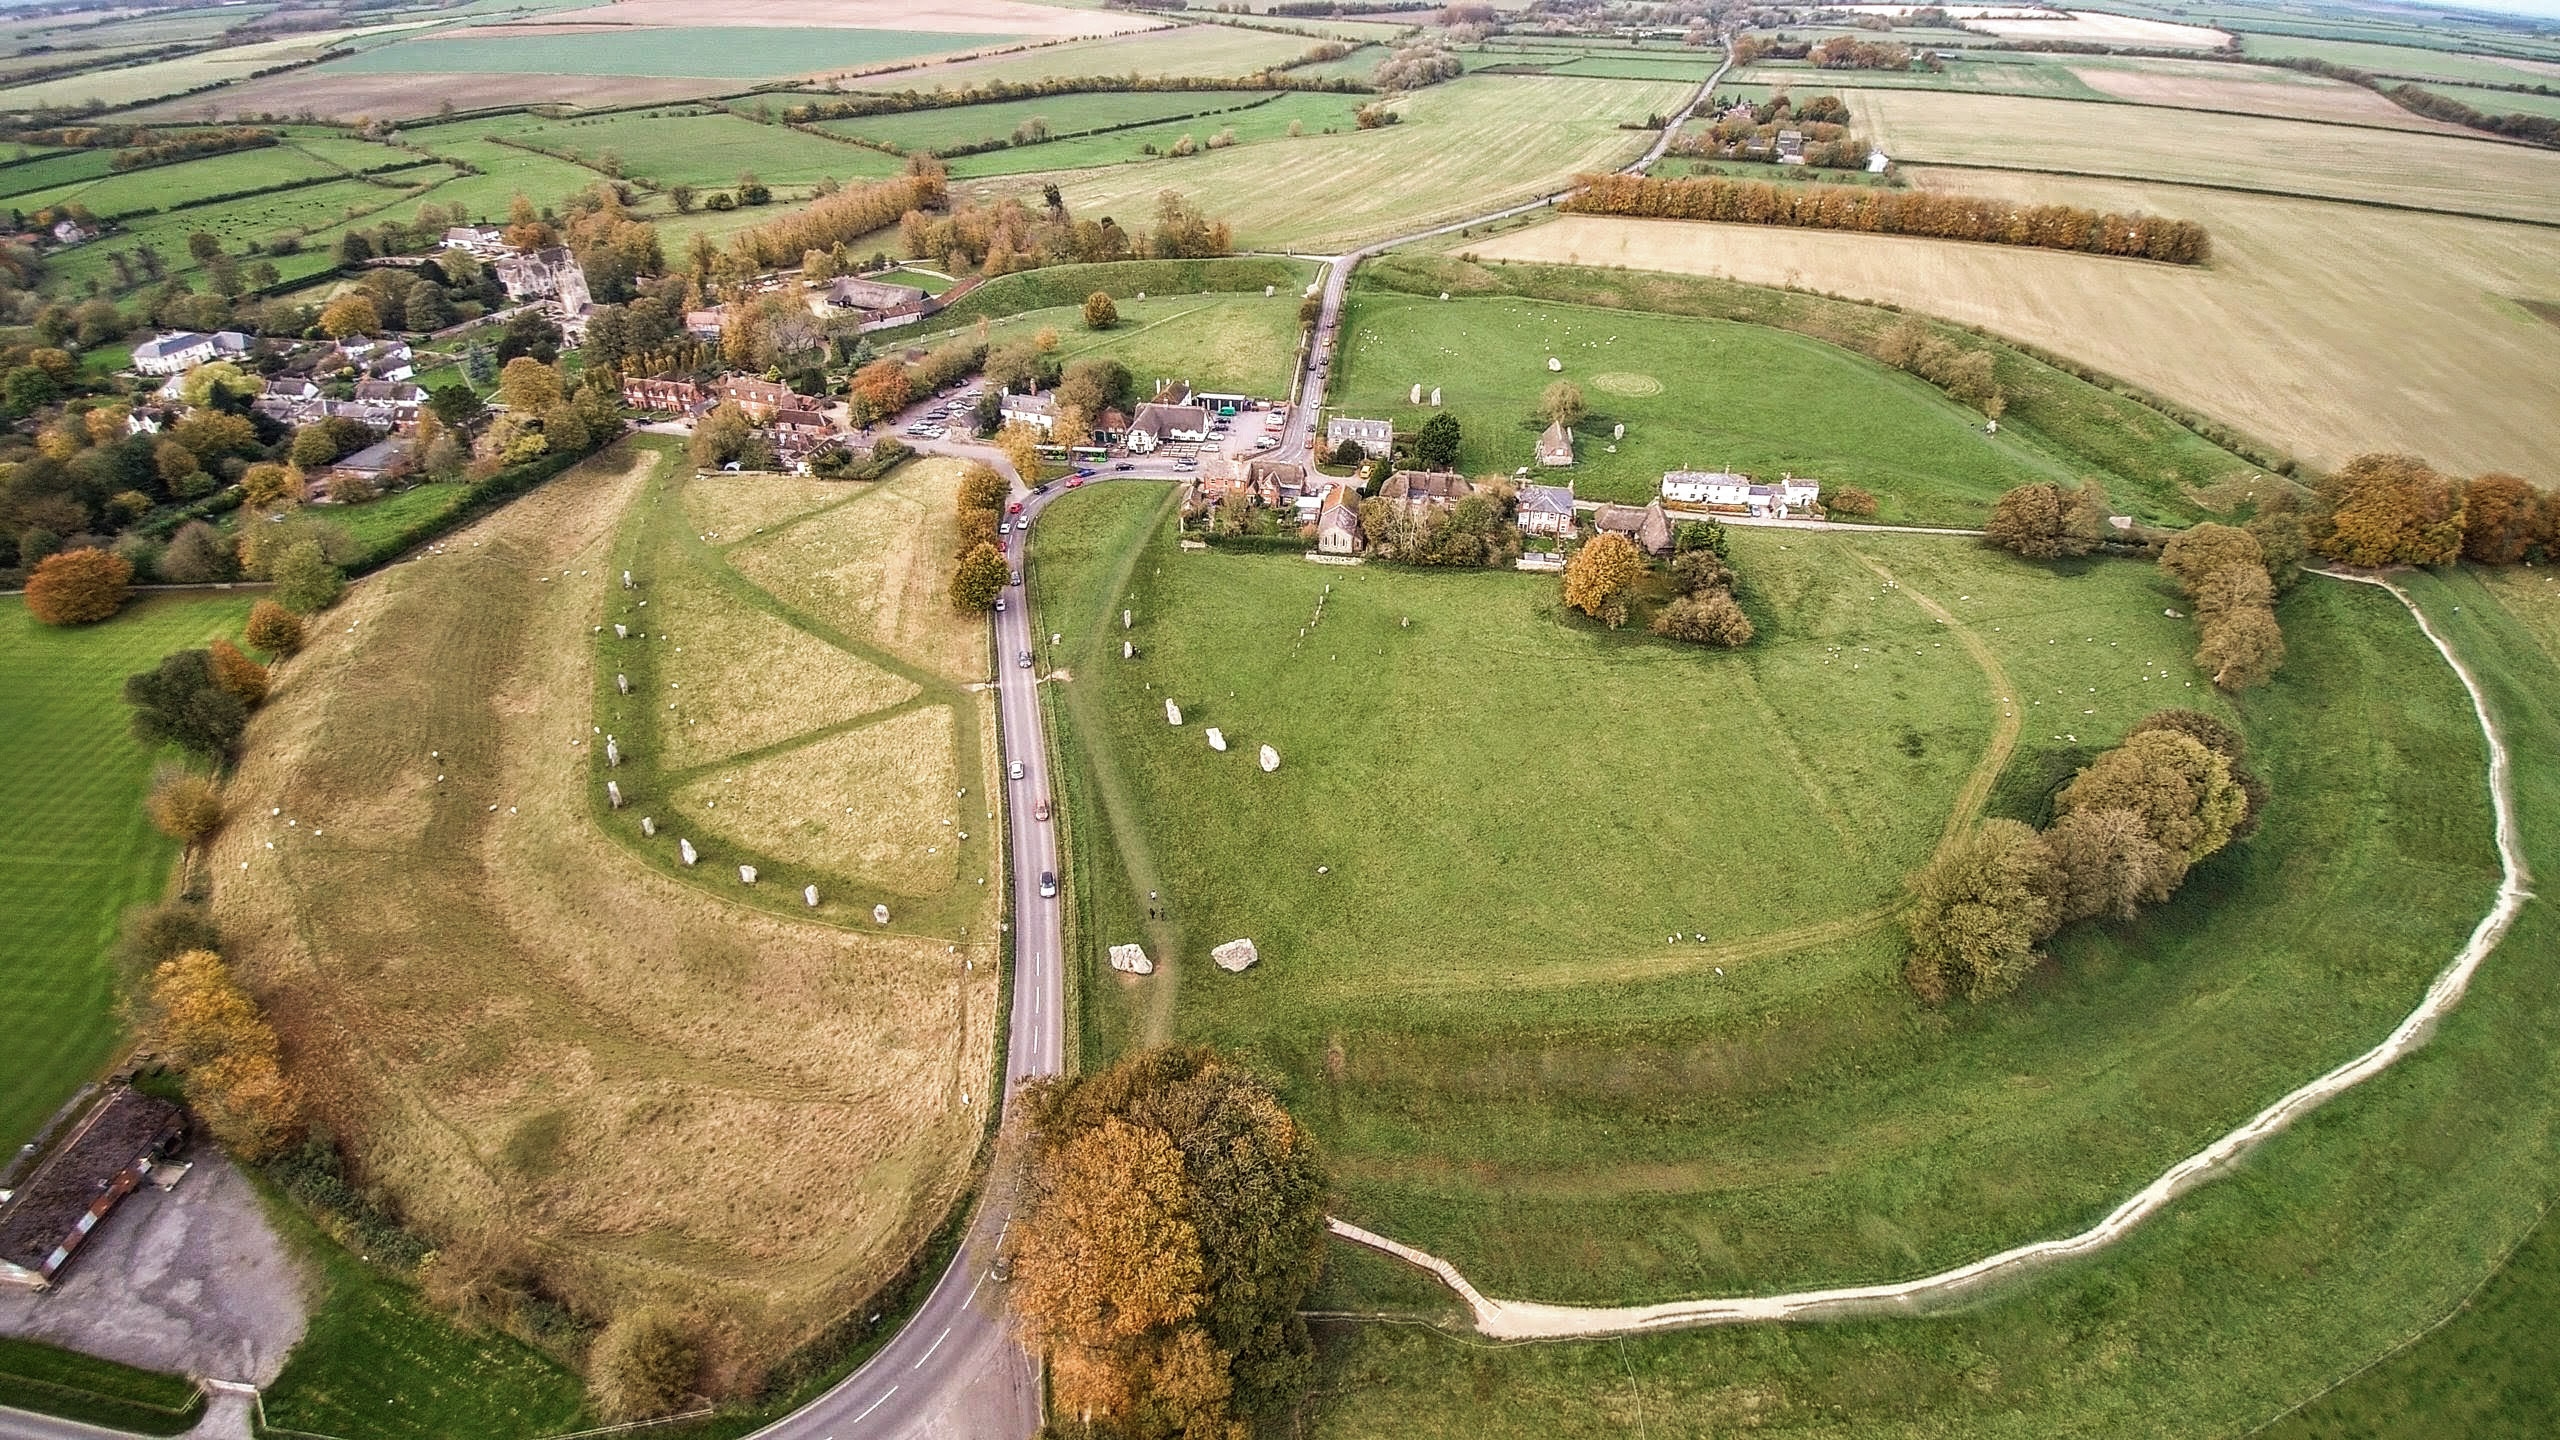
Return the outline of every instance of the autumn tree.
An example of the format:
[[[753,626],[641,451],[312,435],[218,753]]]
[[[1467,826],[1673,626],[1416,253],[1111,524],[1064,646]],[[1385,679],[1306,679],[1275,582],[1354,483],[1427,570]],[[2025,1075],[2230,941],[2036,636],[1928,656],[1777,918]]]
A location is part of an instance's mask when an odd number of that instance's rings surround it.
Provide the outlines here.
[[[2281,630],[2273,612],[2274,590],[2259,537],[2247,530],[2208,522],[2183,531],[2163,548],[2160,564],[2176,579],[2195,607],[2200,627],[2200,644],[2195,659],[2218,688],[2236,691],[2267,682],[2284,662],[2285,651]]]
[[[2457,485],[2415,456],[2364,453],[2314,487],[2324,511],[2316,528],[2314,549],[2332,559],[2355,567],[2451,564],[2460,554],[2467,530],[2462,497]]]
[[[271,600],[261,599],[252,608],[244,628],[244,637],[252,647],[271,656],[282,657],[296,654],[304,643],[304,627],[300,618]]]
[[[37,620],[48,625],[65,626],[98,623],[116,615],[129,599],[133,565],[122,556],[108,550],[86,547],[48,555],[38,564],[28,580],[25,593],[28,612]]]
[[[2072,490],[2044,481],[2012,488],[1996,503],[1984,531],[1990,543],[2026,558],[2044,560],[2081,557],[2092,552],[2109,532],[2105,494],[2092,482]]]
[[[2131,919],[2141,904],[2166,900],[2171,892],[2175,868],[2138,813],[2125,808],[2082,809],[2065,815],[2043,833],[2055,877],[2056,925],[2060,926],[2100,917]]]
[[[217,830],[224,816],[218,784],[211,777],[178,765],[163,765],[155,771],[145,807],[156,829],[188,846],[199,842]]]
[[[850,383],[851,413],[856,424],[866,426],[895,415],[909,403],[911,396],[910,382],[904,365],[894,358],[883,357],[866,365],[856,372]]]
[[[679,1317],[662,1307],[649,1306],[619,1313],[599,1334],[590,1352],[589,1386],[599,1410],[608,1421],[623,1422],[653,1418],[673,1413],[696,1393],[703,1363],[698,1343]]]
[[[2136,815],[2164,854],[2168,888],[2183,882],[2188,869],[2231,842],[2248,813],[2248,797],[2232,774],[2229,759],[2181,730],[2140,731],[2084,768],[2055,798],[2058,817],[2089,810],[2126,810]]]
[[[1865,517],[1875,515],[1880,507],[1875,494],[1854,485],[1826,489],[1821,496],[1822,509],[1828,514]]]
[[[1082,307],[1082,320],[1086,327],[1093,330],[1106,330],[1117,325],[1119,318],[1115,303],[1107,292],[1097,290],[1088,296]]]
[[[1628,598],[1645,573],[1645,562],[1631,541],[1621,534],[1609,531],[1578,548],[1568,561],[1563,580],[1563,598],[1568,605],[1614,629],[1624,624],[1628,616]]]
[[[1579,423],[1586,413],[1584,394],[1579,386],[1570,380],[1557,380],[1545,388],[1539,403],[1539,416],[1551,423],[1570,427]]]
[[[955,563],[949,594],[955,608],[967,612],[982,612],[991,609],[1009,579],[1009,570],[1004,555],[992,544],[983,542],[974,546]]]
[[[204,521],[189,521],[175,533],[155,564],[155,571],[163,581],[181,584],[199,584],[222,580],[230,575],[234,562],[231,542],[218,528]]]
[[[153,973],[149,999],[157,1018],[151,1028],[159,1051],[184,1074],[188,1102],[224,1147],[246,1161],[274,1154],[300,1130],[300,1093],[282,1071],[279,1040],[253,1000],[238,984],[216,953],[193,949],[162,963]]]
[[[330,302],[322,310],[317,322],[321,331],[335,340],[374,334],[382,329],[382,320],[373,299],[363,292],[350,292]]]
[[[509,360],[501,371],[498,384],[499,399],[509,410],[528,415],[539,415],[563,399],[563,388],[557,371],[550,365],[527,354]]]
[[[270,681],[266,668],[245,654],[229,640],[218,638],[210,642],[208,649],[211,671],[218,685],[253,709],[267,697]]]
[[[1755,632],[1751,621],[1728,591],[1713,589],[1678,597],[1656,614],[1651,626],[1653,633],[1689,642],[1735,649],[1750,642]]]
[[[2490,473],[2472,480],[2463,491],[2464,534],[2461,555],[2475,563],[2500,566],[2517,563],[2538,544],[2545,544],[2553,511],[2547,498],[2529,482],[2512,474]]]
[[[343,572],[328,559],[321,544],[315,540],[301,540],[289,546],[277,556],[270,570],[275,598],[283,607],[300,615],[316,614],[334,604],[344,590]]]
[[[1040,466],[1039,449],[1046,437],[1036,427],[1020,421],[1006,423],[991,441],[997,449],[1005,455],[1024,485],[1039,484]]]
[[[1275,1422],[1291,1411],[1313,1380],[1312,1348],[1298,1310],[1322,1273],[1325,1180],[1308,1139],[1264,1083],[1202,1049],[1140,1052],[1107,1070],[1042,1092],[1032,1102],[1034,1154],[1013,1238],[1015,1311],[1050,1358],[1060,1408],[1123,1436],[1241,1436],[1249,1424]]]
[[[2051,856],[2038,832],[2018,821],[1995,819],[1940,852],[1912,882],[1911,897],[1901,917],[1909,941],[1905,978],[1924,1002],[1937,1005],[1958,992],[1977,1002],[2014,990],[2041,958],[2037,947],[2056,929],[2055,878]]]
[[[150,747],[175,744],[211,759],[228,760],[236,748],[247,721],[248,707],[214,678],[209,652],[192,648],[167,655],[154,670],[128,676],[123,693],[132,710],[132,727],[137,738]]]
[[[1004,477],[989,466],[973,462],[963,474],[956,496],[956,504],[962,511],[980,510],[991,512],[1000,511],[1006,503],[1010,488]]]
[[[757,439],[754,421],[733,401],[723,400],[697,421],[689,444],[692,463],[698,470],[715,470],[734,461],[742,461],[751,451]]]
[[[2191,527],[2171,538],[2163,548],[2159,562],[2162,569],[2171,575],[2191,598],[2206,577],[2227,567],[2241,566],[2264,572],[2264,554],[2257,538],[2245,530],[2208,521]]]

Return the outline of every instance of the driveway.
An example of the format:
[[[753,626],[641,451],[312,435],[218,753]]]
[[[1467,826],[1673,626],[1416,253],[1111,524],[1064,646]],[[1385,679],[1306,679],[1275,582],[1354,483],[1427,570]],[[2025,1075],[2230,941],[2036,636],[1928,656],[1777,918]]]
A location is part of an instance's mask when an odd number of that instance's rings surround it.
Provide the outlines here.
[[[305,1329],[308,1314],[303,1268],[268,1224],[263,1205],[245,1178],[210,1144],[197,1145],[193,1170],[169,1193],[147,1185],[128,1197],[90,1239],[50,1293],[0,1287],[0,1334],[40,1341],[148,1369],[263,1385],[273,1379]]]

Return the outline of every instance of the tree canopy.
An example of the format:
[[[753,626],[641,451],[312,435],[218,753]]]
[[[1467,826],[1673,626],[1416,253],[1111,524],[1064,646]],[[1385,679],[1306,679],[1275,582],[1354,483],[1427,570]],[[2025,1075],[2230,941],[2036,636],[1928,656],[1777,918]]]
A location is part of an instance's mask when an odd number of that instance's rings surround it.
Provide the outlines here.
[[[133,708],[132,725],[136,737],[151,747],[172,743],[215,760],[229,760],[245,728],[248,706],[216,680],[209,651],[191,648],[167,655],[155,669],[128,676],[124,686],[124,697]]]
[[[1631,541],[1615,531],[1600,535],[1577,549],[1567,562],[1563,583],[1565,603],[1614,629],[1625,623],[1628,613],[1628,597],[1645,572],[1645,562]]]
[[[37,564],[26,585],[26,601],[30,614],[41,623],[58,626],[91,624],[111,618],[123,608],[130,594],[133,565],[122,556],[102,549],[86,547],[49,555]]]

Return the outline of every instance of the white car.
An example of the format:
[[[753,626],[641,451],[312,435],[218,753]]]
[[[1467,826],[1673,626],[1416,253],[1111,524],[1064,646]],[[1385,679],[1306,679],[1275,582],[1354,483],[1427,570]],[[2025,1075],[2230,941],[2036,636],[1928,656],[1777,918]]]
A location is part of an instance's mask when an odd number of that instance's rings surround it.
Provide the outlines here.
[[[995,601],[993,607],[994,611],[1000,614],[1005,612],[1006,608],[1006,602],[1004,598],[1000,596]]]
[[[1010,780],[1019,781],[1025,778],[1025,767],[1023,762],[1017,760],[1011,763],[1009,769]]]

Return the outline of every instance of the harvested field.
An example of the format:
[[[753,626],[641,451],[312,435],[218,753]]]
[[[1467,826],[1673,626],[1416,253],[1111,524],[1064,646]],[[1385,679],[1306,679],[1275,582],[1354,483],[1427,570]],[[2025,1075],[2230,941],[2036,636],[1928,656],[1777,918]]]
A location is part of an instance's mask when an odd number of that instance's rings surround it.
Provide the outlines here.
[[[2204,115],[2149,107],[2094,111],[2085,106],[2019,97],[1898,90],[1846,91],[1860,127],[1904,164],[1978,165],[2272,190],[2542,221],[2560,221],[2560,153],[2444,134],[2396,133],[2325,126],[2284,119]]]
[[[708,75],[732,81],[771,79],[879,65],[965,50],[989,38],[924,31],[818,27],[734,29],[701,25],[663,28],[551,27],[529,33],[510,27],[480,27],[442,31],[369,50],[321,67],[332,73],[396,73],[414,75],[453,72],[671,77]]]
[[[997,967],[964,968],[954,932],[878,932],[837,906],[816,912],[676,866],[605,823],[589,719],[614,717],[591,650],[624,515],[649,489],[656,452],[622,448],[579,468],[417,560],[357,586],[259,713],[234,793],[241,814],[290,818],[235,824],[216,846],[217,910],[239,965],[285,1034],[290,1063],[364,1169],[419,1227],[442,1239],[485,1227],[521,1235],[551,1292],[596,1313],[650,1298],[697,1307],[716,1327],[715,1375],[746,1371],[839,1314],[904,1263],[959,1195],[982,1129],[975,1096],[991,1074]],[[993,904],[971,888],[974,934],[992,931]]]
[[[1002,0],[781,0],[725,0],[715,13],[723,28],[828,28],[917,30],[1030,37],[1078,37],[1115,34],[1154,27],[1155,23],[1138,16]],[[615,0],[612,4],[582,9],[546,10],[521,24],[635,27],[680,27],[701,24],[708,13],[699,0]]]
[[[1085,214],[1141,214],[1167,185],[1179,187],[1207,212],[1231,221],[1239,244],[1265,247],[1335,245],[1380,238],[1560,190],[1581,170],[1613,168],[1643,150],[1651,134],[1617,127],[1676,107],[1690,88],[1677,83],[1477,74],[1414,93],[1395,103],[1404,121],[1387,128],[1222,151],[1178,162],[1180,166],[1140,165],[1056,176],[1072,209]]]
[[[2315,121],[2343,121],[2411,130],[2462,133],[2459,127],[2421,117],[2364,88],[2335,80],[2288,70],[2206,61],[2145,58],[2075,61],[2066,67],[2070,74],[2100,93],[2141,104],[2223,110]]]
[[[310,113],[328,120],[363,115],[400,120],[434,115],[446,101],[463,111],[524,103],[528,91],[524,75],[503,73],[443,73],[424,86],[415,75],[359,73],[309,69],[261,78],[148,107],[131,118],[156,122],[201,121]],[[582,107],[653,103],[693,98],[734,89],[736,82],[716,77],[545,76],[540,94],[546,103]]]
[[[1018,53],[932,64],[881,69],[849,82],[842,88],[889,91],[947,87],[960,89],[994,80],[1022,81],[1107,74],[1119,75],[1233,77],[1248,75],[1299,58],[1320,41],[1305,35],[1222,26],[1190,25],[1105,40],[1089,39],[1039,47]]]
[[[2560,74],[2560,62],[2463,53],[2451,50],[2251,32],[2243,38],[2244,52],[2254,57],[2284,58],[2301,57],[2318,58],[2384,76],[2486,83],[2553,83]]]
[[[1959,242],[1573,216],[1470,247],[1485,259],[1544,260],[1725,276],[1760,284],[1786,284],[1910,306],[2035,344],[2142,385],[2322,465],[2371,449],[2408,449],[2467,472],[2499,467],[2560,484],[2560,329],[2536,319],[2516,298],[2560,297],[2560,257],[2546,232],[2531,227],[2164,186],[1997,173],[1925,171],[1921,183],[2032,200],[2154,211],[2204,222],[2214,233],[2216,257],[2211,267],[2169,267]]]
[[[646,659],[664,682],[647,690],[665,764],[680,768],[704,764],[783,741],[815,725],[833,724],[914,698],[916,685],[860,657],[843,652],[704,577],[650,582],[646,590],[658,603],[655,617],[635,613],[633,637],[616,646],[646,647]]]
[[[924,705],[685,783],[668,797],[694,831],[715,830],[761,853],[810,869],[849,873],[904,895],[931,896],[950,890],[958,880],[966,827],[981,821],[985,809],[954,798],[961,781],[953,762],[956,728],[951,708]]]
[[[52,106],[76,106],[95,100],[110,106],[130,105],[248,76],[251,72],[309,58],[363,37],[417,28],[426,22],[410,22],[341,30],[302,32],[267,41],[207,51],[141,65],[88,72],[0,91],[0,111]]]
[[[956,497],[965,462],[930,458],[902,469],[859,502],[827,510],[770,537],[745,543],[727,553],[732,568],[782,601],[855,639],[881,647],[957,685],[981,682],[988,676],[987,627],[952,610],[946,597],[947,563],[956,539]]]

